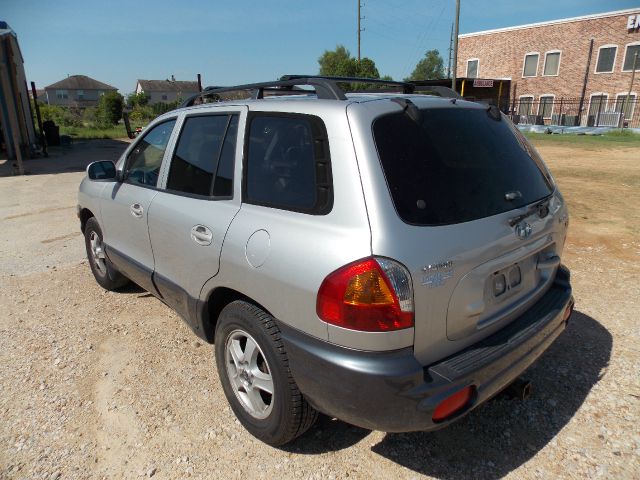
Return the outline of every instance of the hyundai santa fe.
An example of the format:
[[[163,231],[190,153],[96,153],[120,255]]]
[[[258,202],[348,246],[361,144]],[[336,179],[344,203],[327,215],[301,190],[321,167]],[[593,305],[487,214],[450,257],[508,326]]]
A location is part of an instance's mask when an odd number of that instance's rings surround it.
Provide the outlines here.
[[[564,331],[573,308],[569,271],[560,263],[568,225],[568,211],[558,187],[536,150],[497,107],[467,101],[441,87],[419,95],[411,84],[389,81],[384,89],[358,93],[343,87],[359,79],[289,76],[280,81],[204,90],[179,108],[155,119],[116,162],[92,162],[79,189],[78,213],[93,276],[104,289],[114,290],[133,280],[180,314],[198,336],[214,345],[216,365],[224,393],[238,419],[251,434],[272,445],[285,444],[309,429],[320,412],[364,428],[393,432],[437,429],[450,424],[514,382]]]

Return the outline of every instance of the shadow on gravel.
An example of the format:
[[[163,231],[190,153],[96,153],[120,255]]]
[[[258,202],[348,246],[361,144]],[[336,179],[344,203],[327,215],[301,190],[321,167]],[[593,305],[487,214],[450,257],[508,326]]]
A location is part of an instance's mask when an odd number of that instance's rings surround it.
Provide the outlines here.
[[[25,173],[29,175],[52,174],[84,171],[89,163],[98,160],[109,160],[116,161],[129,145],[129,140],[95,139],[97,140],[78,140],[69,146],[49,148],[49,157],[43,157],[32,159],[27,159],[23,162]],[[0,177],[14,175],[14,166],[15,160],[7,160],[0,163]]]
[[[581,312],[574,312],[567,329],[541,358],[528,369],[524,376],[533,383],[533,394],[524,402],[500,395],[449,427],[439,431],[398,434],[387,434],[381,442],[372,448],[374,452],[416,472],[443,479],[479,478],[490,479],[502,477],[526,462],[552,440],[577,412],[592,388],[601,378],[611,356],[612,336],[599,322]]]
[[[353,446],[371,433],[371,431],[357,427],[321,414],[316,423],[311,429],[293,442],[278,448],[284,451],[303,454],[320,454],[332,451],[338,451]]]

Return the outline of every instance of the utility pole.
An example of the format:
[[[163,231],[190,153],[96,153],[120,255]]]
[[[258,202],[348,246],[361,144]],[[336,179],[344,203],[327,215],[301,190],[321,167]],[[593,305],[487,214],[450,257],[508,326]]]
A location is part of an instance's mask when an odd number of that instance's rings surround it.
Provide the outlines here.
[[[358,63],[360,63],[361,57],[361,32],[365,30],[361,26],[361,22],[365,17],[361,17],[361,6],[362,8],[361,0],[357,0],[357,48],[358,52],[357,55]]]
[[[447,78],[451,78],[451,68],[452,60],[453,40],[453,32],[454,26],[453,21],[451,27],[450,39],[450,43],[448,53],[448,63],[447,74]]]
[[[458,42],[459,30],[460,0],[456,0],[456,13],[454,25],[454,35],[452,67],[451,84],[451,88],[455,91],[456,87],[457,67]]]

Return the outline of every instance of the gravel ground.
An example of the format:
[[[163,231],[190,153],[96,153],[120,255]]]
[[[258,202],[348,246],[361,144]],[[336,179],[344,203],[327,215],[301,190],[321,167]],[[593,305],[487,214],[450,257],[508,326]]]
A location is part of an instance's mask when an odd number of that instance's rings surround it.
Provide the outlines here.
[[[119,293],[105,292],[94,281],[84,257],[84,247],[75,216],[75,192],[87,159],[116,157],[125,144],[103,141],[75,145],[72,152],[54,154],[60,173],[50,173],[44,160],[27,164],[35,175],[0,179],[0,478],[274,478],[500,478],[640,478],[640,334],[637,317],[640,288],[640,241],[632,237],[618,243],[615,249],[606,242],[569,242],[564,259],[572,270],[577,309],[567,331],[527,373],[535,388],[532,397],[524,402],[500,395],[446,430],[430,433],[388,434],[361,429],[324,417],[305,435],[285,448],[275,449],[258,442],[241,427],[229,409],[216,374],[212,347],[199,341],[173,312],[145,291],[132,287]]]

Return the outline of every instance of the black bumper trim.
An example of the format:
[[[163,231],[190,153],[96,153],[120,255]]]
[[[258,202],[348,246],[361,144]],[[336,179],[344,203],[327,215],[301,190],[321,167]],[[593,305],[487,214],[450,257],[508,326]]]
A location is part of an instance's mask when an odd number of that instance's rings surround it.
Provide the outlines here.
[[[573,302],[568,270],[561,266],[552,286],[539,301],[520,317],[506,327],[487,338],[435,364],[425,367],[417,361],[411,348],[388,352],[358,351],[327,343],[279,323],[291,370],[300,389],[313,406],[324,413],[364,428],[393,432],[431,430],[447,425],[497,393],[519,376],[545,351],[562,332],[567,324],[562,317],[567,307]],[[453,418],[437,423],[432,422],[433,411],[443,399],[467,385],[476,385],[476,396],[468,407]]]

